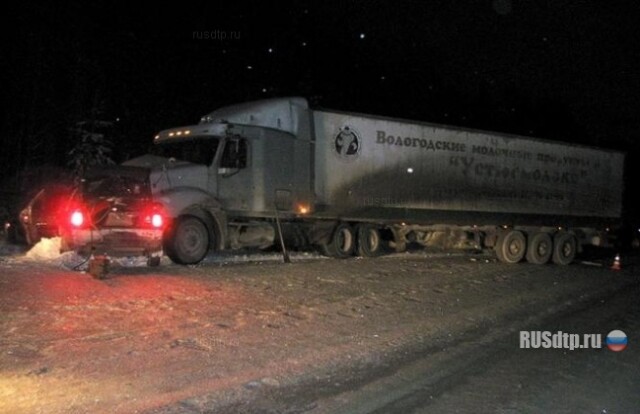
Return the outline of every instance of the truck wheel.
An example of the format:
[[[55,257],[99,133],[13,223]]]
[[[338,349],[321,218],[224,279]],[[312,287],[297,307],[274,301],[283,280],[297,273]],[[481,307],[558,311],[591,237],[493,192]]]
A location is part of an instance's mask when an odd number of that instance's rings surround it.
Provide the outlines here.
[[[512,264],[517,263],[522,260],[526,252],[526,239],[523,233],[517,230],[511,230],[500,233],[495,248],[498,259],[502,262]]]
[[[357,228],[357,255],[365,257],[375,257],[381,255],[383,244],[379,229],[377,226],[370,224],[360,224]]]
[[[337,258],[346,258],[352,256],[355,249],[355,244],[356,238],[352,227],[347,223],[339,223],[336,227],[333,232],[330,240],[328,244],[324,244],[320,246],[322,253],[327,256]]]
[[[554,242],[552,260],[554,264],[563,265],[569,265],[575,258],[577,250],[577,242],[575,236],[566,232],[558,232],[554,238]]]
[[[553,252],[553,243],[551,237],[548,233],[541,232],[533,234],[529,239],[526,254],[526,259],[529,263],[536,264],[544,264],[549,261]]]
[[[195,264],[203,260],[209,249],[210,242],[208,230],[205,224],[198,218],[191,216],[182,216],[177,219],[169,232],[165,237],[164,244],[164,250],[171,260],[179,264]]]

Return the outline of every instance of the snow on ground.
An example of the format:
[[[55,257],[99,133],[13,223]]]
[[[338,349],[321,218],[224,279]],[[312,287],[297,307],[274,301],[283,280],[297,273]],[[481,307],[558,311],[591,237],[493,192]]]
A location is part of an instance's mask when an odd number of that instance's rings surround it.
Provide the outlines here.
[[[28,250],[21,246],[9,244],[0,239],[0,256],[4,256],[4,262],[46,264],[61,267],[68,269],[85,271],[88,267],[88,258],[77,253],[71,252],[60,253],[61,239],[57,238],[44,238],[30,249]],[[194,266],[229,265],[248,263],[278,263],[284,261],[282,253],[277,251],[268,251],[247,248],[245,249],[210,252],[200,264]],[[464,255],[466,253],[460,251],[448,252],[437,250],[433,251],[415,248],[406,252],[389,254],[385,257],[400,257],[420,255],[427,257],[435,257]],[[111,265],[128,268],[133,267],[147,267],[147,258],[143,256],[128,256],[126,257],[110,257]],[[329,259],[314,251],[289,251],[291,262],[299,262]],[[161,257],[161,266],[169,266],[173,265],[172,261],[166,256]],[[479,260],[472,257],[472,261]]]
[[[429,401],[429,412],[450,412],[462,404],[460,412],[477,412],[480,406],[494,412],[593,412],[596,404],[606,408],[612,396],[633,404],[638,360],[628,313],[637,286],[634,267],[615,272],[592,266],[509,266],[495,263],[493,257],[418,249],[375,259],[310,260],[283,266],[278,252],[232,251],[211,255],[203,267],[170,265],[155,269],[121,269],[103,281],[47,264],[61,258],[32,260],[23,255],[0,265],[0,412],[93,413],[262,412],[339,413],[360,385],[397,372],[395,379],[364,395],[365,406],[405,395]],[[622,353],[575,351],[570,355],[558,350],[519,350],[517,331],[534,329],[605,333],[621,327],[630,335],[630,348]],[[584,329],[575,330],[574,320],[563,321],[556,316],[594,302],[608,309],[582,317]],[[412,377],[408,369],[425,356],[433,358],[417,368],[425,376]],[[617,289],[630,292],[622,302],[610,295]],[[243,258],[269,260],[263,264],[232,262]],[[592,324],[598,314],[604,324],[597,330]],[[598,375],[611,366],[616,375],[603,375]],[[319,257],[297,252],[293,258]],[[393,411],[380,408],[379,412],[409,412],[401,408]],[[541,351],[557,352],[552,360]],[[610,412],[635,412],[611,408]],[[613,395],[601,394],[610,389]]]
[[[242,249],[240,250],[232,250],[212,252],[203,260],[202,264],[224,264],[239,263],[256,262],[260,263],[265,262],[284,262],[282,252],[272,251],[266,251],[251,249]],[[327,258],[316,252],[302,251],[290,251],[289,255],[292,262],[319,259],[325,259]]]
[[[4,242],[0,243],[0,256],[5,256],[5,261],[16,263],[32,263],[47,264],[75,270],[86,270],[88,267],[88,258],[75,252],[60,252],[61,240],[58,236],[54,238],[44,238],[35,245],[25,252],[25,248],[21,246],[9,244]],[[147,261],[146,257],[120,257],[111,259],[112,264],[124,267],[138,267],[147,265]],[[163,257],[162,264],[166,264],[170,263],[169,258]]]
[[[86,258],[74,252],[60,253],[61,240],[58,236],[54,238],[43,238],[35,245],[23,254],[13,255],[9,260],[16,263],[32,263],[47,264],[77,270],[85,270],[88,262]]]
[[[53,265],[75,270],[85,270],[89,267],[87,257],[73,252],[60,253],[61,240],[58,236],[54,238],[44,238],[27,251],[23,246],[10,244],[0,239],[0,255],[5,257],[4,261],[8,261],[16,263],[36,263]],[[280,252],[268,252],[252,249],[242,249],[231,251],[212,252],[197,266],[216,264],[220,265],[242,263],[282,262],[283,258]],[[111,265],[126,267],[147,267],[147,258],[143,256],[127,256],[125,257],[111,257]],[[290,252],[290,257],[292,262],[321,259],[327,259],[316,252]],[[166,256],[161,257],[161,266],[173,265],[171,260]]]
[[[30,249],[25,256],[26,259],[35,260],[50,260],[60,258],[61,240],[59,236],[54,238],[44,238]]]

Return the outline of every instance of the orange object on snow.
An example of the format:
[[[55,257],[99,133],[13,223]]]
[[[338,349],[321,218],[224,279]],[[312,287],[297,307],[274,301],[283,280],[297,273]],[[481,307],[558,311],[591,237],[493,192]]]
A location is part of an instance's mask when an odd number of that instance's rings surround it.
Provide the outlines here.
[[[617,271],[621,270],[621,266],[620,255],[618,254],[616,254],[613,263],[611,267],[612,270],[616,270]]]

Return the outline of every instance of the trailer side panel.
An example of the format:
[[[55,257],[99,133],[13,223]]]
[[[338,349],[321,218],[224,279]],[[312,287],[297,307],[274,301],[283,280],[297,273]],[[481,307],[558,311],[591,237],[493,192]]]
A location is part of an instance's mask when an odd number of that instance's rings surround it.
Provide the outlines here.
[[[382,212],[389,218],[404,218],[407,211],[423,210],[479,213],[616,218],[621,214],[622,193],[623,153],[488,132],[464,130],[425,124],[403,122],[351,114],[315,111],[313,115],[316,141],[315,170],[315,189],[319,211],[334,212],[341,215],[371,211]]]

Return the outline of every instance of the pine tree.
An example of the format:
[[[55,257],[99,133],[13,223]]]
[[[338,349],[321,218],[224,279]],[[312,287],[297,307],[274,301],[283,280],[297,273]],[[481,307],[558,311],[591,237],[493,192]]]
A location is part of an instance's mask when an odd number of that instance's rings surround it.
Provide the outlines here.
[[[88,120],[79,121],[70,129],[71,137],[77,144],[69,151],[68,166],[73,169],[76,178],[82,177],[91,167],[110,165],[115,164],[112,156],[113,146],[110,135],[114,125],[113,122],[97,119],[101,111],[94,109],[92,119]]]

